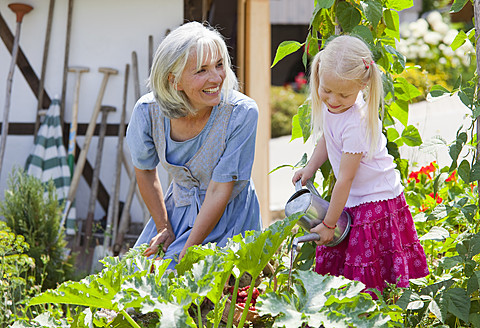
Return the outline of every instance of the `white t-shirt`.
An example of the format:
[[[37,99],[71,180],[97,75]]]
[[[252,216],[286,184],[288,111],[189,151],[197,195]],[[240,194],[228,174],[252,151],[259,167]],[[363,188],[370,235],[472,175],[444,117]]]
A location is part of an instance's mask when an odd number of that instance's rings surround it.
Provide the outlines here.
[[[369,150],[369,144],[366,138],[367,125],[366,124],[366,113],[367,107],[360,91],[355,104],[345,112],[336,114],[330,112],[325,105],[322,106],[323,116],[323,130],[329,159],[335,176],[338,177],[338,174],[342,153],[363,153],[360,164],[352,184],[346,207],[352,207],[365,203],[396,198],[403,191],[403,187],[400,182],[400,174],[395,168],[392,156],[388,154],[385,137],[381,132],[376,152],[371,158],[367,158],[367,154]],[[378,125],[378,129],[381,130],[381,123],[379,119]]]

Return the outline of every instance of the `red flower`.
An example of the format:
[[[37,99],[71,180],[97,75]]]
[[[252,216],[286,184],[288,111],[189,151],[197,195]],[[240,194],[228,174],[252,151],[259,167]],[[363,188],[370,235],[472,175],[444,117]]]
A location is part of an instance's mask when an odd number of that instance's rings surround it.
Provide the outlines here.
[[[305,74],[304,72],[300,72],[296,75],[295,80],[295,82],[297,86],[298,89],[301,89],[307,82],[306,77],[305,79]]]
[[[420,173],[419,171],[414,171],[410,173],[409,176],[408,182],[412,181],[414,179],[418,184],[420,181],[420,179],[418,177]]]
[[[443,200],[442,198],[437,195],[434,196],[433,192],[428,195],[437,201],[435,202],[439,203],[438,204],[442,202]]]
[[[457,179],[456,178],[456,171],[453,171],[451,174],[445,181],[446,182],[454,181],[454,183]]]

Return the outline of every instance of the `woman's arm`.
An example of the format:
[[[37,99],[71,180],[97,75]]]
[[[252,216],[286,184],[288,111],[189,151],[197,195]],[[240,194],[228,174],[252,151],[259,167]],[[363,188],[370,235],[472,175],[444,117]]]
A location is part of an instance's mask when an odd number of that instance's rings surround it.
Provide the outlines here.
[[[338,177],[332,192],[331,201],[323,222],[330,227],[335,227],[336,224],[344,208],[348,198],[352,184],[359,166],[363,154],[361,153],[356,154],[348,153],[343,153],[341,157],[339,172]],[[323,245],[332,241],[334,233],[334,229],[330,229],[323,224],[321,224],[311,229],[311,232],[317,232],[320,236],[320,240],[316,242],[319,245]]]
[[[145,256],[149,256],[158,253],[158,246],[163,243],[163,250],[166,251],[169,245],[175,240],[175,236],[172,230],[167,214],[161,184],[156,169],[150,170],[142,170],[135,167],[135,170],[138,186],[143,199],[155,223],[157,230],[157,235],[150,241],[150,245],[144,253]]]
[[[311,158],[310,159],[305,167],[295,173],[292,179],[293,184],[301,178],[302,185],[305,185],[308,179],[310,179],[321,166],[325,163],[328,158],[326,147],[326,142],[323,134],[318,141]]]
[[[187,248],[193,245],[200,245],[210,233],[221,218],[230,199],[234,185],[234,181],[223,183],[212,181],[211,180],[208,186],[203,204],[195,220],[195,222],[191,232],[179,256],[179,261],[185,254]]]

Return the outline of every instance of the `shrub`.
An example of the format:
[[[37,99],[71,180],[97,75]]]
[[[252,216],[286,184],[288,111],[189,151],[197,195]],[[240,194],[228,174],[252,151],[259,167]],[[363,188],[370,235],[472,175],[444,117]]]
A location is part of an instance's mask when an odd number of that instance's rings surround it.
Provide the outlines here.
[[[452,45],[459,31],[453,28],[448,19],[437,11],[433,11],[424,18],[421,18],[414,22],[408,23],[402,23],[400,27],[400,34],[401,38],[397,49],[406,56],[408,62],[414,65],[420,66],[422,70],[420,74],[410,71],[404,73],[407,80],[424,92],[424,96],[416,99],[423,100],[432,86],[444,80],[443,86],[449,88],[455,85],[456,80],[461,76],[464,81],[468,80],[472,77],[476,67],[475,50],[469,39],[459,47]],[[426,78],[419,78],[423,74]]]
[[[28,275],[29,271],[34,268],[34,259],[25,254],[28,250],[29,246],[24,240],[23,236],[14,234],[4,221],[0,221],[0,328],[8,324],[12,323],[15,317],[23,316],[24,312],[24,307],[21,303],[28,293],[28,286],[34,284],[34,278]]]
[[[297,112],[298,107],[306,100],[308,94],[304,93],[295,92],[292,86],[271,86],[271,137],[273,138],[291,134],[292,130],[292,118]]]
[[[9,178],[7,189],[5,193],[4,201],[0,203],[0,215],[4,216],[7,224],[15,234],[23,236],[30,247],[26,254],[35,260],[35,268],[33,274],[35,278],[35,284],[42,286],[42,290],[56,287],[60,283],[71,278],[73,273],[73,257],[65,255],[66,247],[63,231],[60,227],[62,208],[58,201],[55,187],[52,180],[45,185],[39,179],[28,175],[21,169],[14,169]]]

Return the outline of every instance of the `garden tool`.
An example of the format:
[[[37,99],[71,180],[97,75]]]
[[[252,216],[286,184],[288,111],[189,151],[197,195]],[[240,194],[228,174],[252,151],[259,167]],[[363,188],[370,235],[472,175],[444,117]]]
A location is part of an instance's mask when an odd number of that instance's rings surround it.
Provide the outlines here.
[[[296,192],[289,199],[285,207],[285,213],[287,217],[296,213],[302,213],[297,223],[299,225],[306,230],[310,232],[311,229],[321,223],[325,217],[330,203],[320,197],[320,195],[310,180],[307,181],[306,185],[307,189],[303,189],[301,185],[301,180],[298,180],[295,185]],[[347,236],[350,229],[351,221],[350,215],[345,211],[343,211],[336,225],[333,240],[325,246],[336,246]]]
[[[93,136],[96,125],[96,121],[100,112],[101,108],[101,104],[108,80],[109,76],[118,74],[118,70],[110,68],[102,67],[98,71],[104,74],[104,75],[92,116],[86,131],[83,148],[81,149],[74,172],[72,179],[68,197],[66,202],[61,224],[62,227],[67,217],[69,211],[72,205],[84,167],[87,160],[87,154],[90,144],[91,140]]]
[[[0,175],[1,175],[3,160],[5,152],[6,143],[6,139],[8,134],[8,119],[10,107],[10,102],[12,89],[13,79],[17,58],[19,46],[19,41],[21,29],[21,25],[24,15],[30,12],[34,8],[31,6],[26,4],[16,3],[12,3],[7,6],[16,14],[16,32],[12,52],[12,56],[11,60],[10,67],[7,79],[7,85],[3,117],[2,130],[2,134],[0,144]]]

